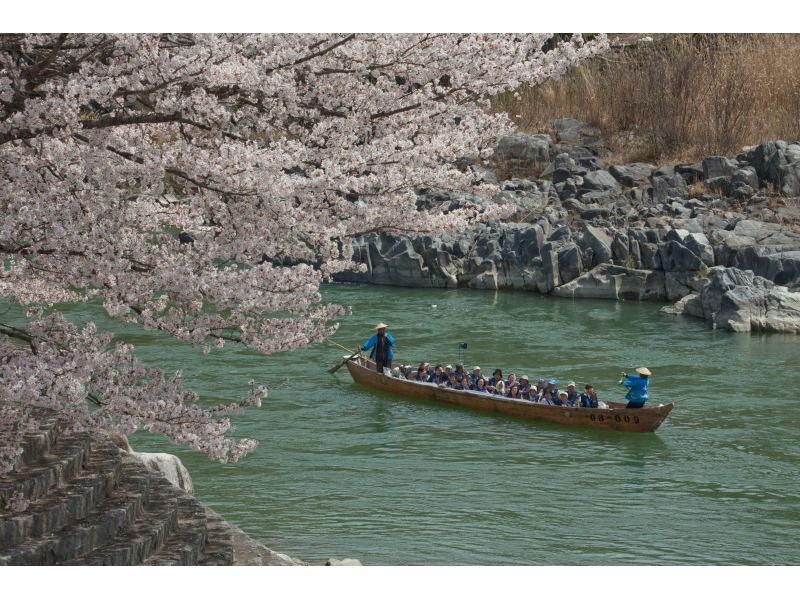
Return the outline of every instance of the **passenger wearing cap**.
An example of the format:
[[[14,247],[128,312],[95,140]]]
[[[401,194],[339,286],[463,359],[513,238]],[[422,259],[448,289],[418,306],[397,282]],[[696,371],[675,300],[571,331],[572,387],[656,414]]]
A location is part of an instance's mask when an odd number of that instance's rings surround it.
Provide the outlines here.
[[[464,364],[460,362],[457,364],[455,373],[458,380],[462,385],[466,387],[469,383],[468,376],[464,368]]]
[[[542,398],[549,400],[551,402],[548,404],[555,404],[552,402],[558,399],[558,389],[556,385],[558,380],[550,378],[541,393]]]
[[[523,398],[525,398],[532,402],[539,402],[540,398],[540,394],[538,389],[536,385],[531,385],[526,393]]]
[[[520,394],[523,398],[527,398],[531,388],[528,377],[525,375],[521,375],[519,382],[519,387]]]
[[[576,390],[575,386],[575,382],[569,382],[567,386],[567,404],[570,406],[576,406],[579,400],[579,394]]]
[[[360,347],[360,350],[365,351],[371,348],[372,350],[369,357],[376,362],[376,368],[378,372],[383,372],[384,367],[391,369],[393,356],[393,348],[395,344],[395,340],[391,334],[387,332],[387,325],[383,323],[379,323],[375,328],[376,334],[373,336]]]
[[[619,383],[629,389],[626,398],[628,401],[627,408],[642,408],[649,397],[647,392],[649,380],[651,373],[649,369],[645,367],[640,367],[635,370],[637,375],[622,373],[622,378]]]
[[[469,376],[468,381],[469,379],[468,385],[471,390],[474,390],[477,385],[477,380],[482,377],[481,374],[481,369],[479,366],[475,366],[472,372]]]
[[[552,400],[552,404],[558,406],[567,406],[567,392],[562,390],[557,392],[556,396]]]

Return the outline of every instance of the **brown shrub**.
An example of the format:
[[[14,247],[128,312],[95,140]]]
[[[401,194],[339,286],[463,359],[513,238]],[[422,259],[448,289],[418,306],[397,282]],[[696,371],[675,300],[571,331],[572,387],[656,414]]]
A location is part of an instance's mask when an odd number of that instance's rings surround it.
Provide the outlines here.
[[[522,90],[518,100],[511,93],[500,96],[494,100],[495,110],[509,112],[523,131],[548,131],[548,122],[557,117],[570,116],[600,127],[618,162],[645,161],[692,161],[706,156],[736,153],[744,146],[772,139],[800,140],[800,34],[687,34],[667,36],[650,43],[614,49],[570,70],[561,80]]]

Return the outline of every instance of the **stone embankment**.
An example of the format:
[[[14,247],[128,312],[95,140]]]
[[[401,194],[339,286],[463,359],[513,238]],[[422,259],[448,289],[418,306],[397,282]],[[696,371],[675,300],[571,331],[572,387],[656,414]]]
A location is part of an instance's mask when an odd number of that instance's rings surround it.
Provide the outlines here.
[[[156,462],[168,463],[176,458],[143,459],[141,454],[121,449],[110,439],[93,437],[86,433],[67,433],[63,424],[50,412],[41,410],[37,418],[40,423],[40,432],[26,436],[24,451],[15,470],[0,480],[0,565],[217,565],[250,564],[293,565],[303,563],[267,549],[224,520],[184,490],[169,482]],[[7,508],[13,503],[17,509]]]
[[[554,121],[555,136],[516,134],[501,141],[495,151],[495,170],[480,170],[485,182],[497,183],[495,172],[514,170],[541,173],[534,177],[508,179],[499,183],[501,191],[490,200],[465,195],[457,196],[430,189],[418,189],[418,208],[421,212],[442,206],[448,211],[468,201],[484,205],[489,201],[512,205],[513,217],[442,237],[373,234],[354,241],[355,258],[367,266],[366,272],[340,274],[339,281],[418,287],[528,290],[565,297],[628,300],[677,301],[702,291],[709,282],[709,272],[716,267],[743,269],[784,288],[788,295],[773,307],[782,312],[800,289],[800,143],[770,142],[751,148],[734,157],[714,156],[693,164],[661,165],[638,163],[605,167],[611,157],[600,142],[598,131],[571,118]],[[751,317],[753,330],[791,330],[797,327],[761,325]],[[716,316],[715,325],[742,331],[733,320]],[[690,308],[681,313],[709,317],[708,312]],[[795,318],[790,311],[780,318]]]

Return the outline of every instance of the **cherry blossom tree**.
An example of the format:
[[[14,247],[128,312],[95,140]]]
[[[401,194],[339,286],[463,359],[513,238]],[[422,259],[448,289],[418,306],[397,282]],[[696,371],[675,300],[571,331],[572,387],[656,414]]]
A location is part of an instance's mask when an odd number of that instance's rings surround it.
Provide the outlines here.
[[[571,64],[606,48],[606,38],[549,43],[550,35],[393,35],[345,34],[189,35],[25,34],[0,37],[0,299],[26,306],[26,323],[0,322],[0,432],[17,440],[0,448],[0,475],[13,467],[23,434],[37,425],[37,406],[55,409],[78,427],[127,433],[144,428],[222,460],[237,459],[254,448],[253,440],[231,440],[229,414],[264,399],[267,390],[252,383],[249,394],[236,404],[200,409],[196,395],[182,387],[179,373],[169,377],[136,361],[131,345],[117,343],[91,325],[79,330],[59,313],[54,304],[99,298],[108,314],[210,350],[227,342],[242,343],[265,354],[301,347],[332,335],[343,307],[322,303],[319,285],[341,270],[353,268],[351,239],[378,230],[438,233],[503,216],[504,207],[469,207],[417,216],[415,189],[421,186],[491,195],[495,190],[462,164],[487,159],[496,140],[514,129],[509,116],[490,111],[491,96],[561,75]]]

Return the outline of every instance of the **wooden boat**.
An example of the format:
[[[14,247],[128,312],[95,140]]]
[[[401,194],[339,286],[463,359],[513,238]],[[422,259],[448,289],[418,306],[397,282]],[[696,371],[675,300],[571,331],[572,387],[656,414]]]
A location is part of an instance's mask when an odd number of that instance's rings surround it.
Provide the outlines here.
[[[368,387],[412,398],[447,403],[481,411],[485,411],[517,417],[590,428],[632,432],[654,432],[674,408],[674,403],[632,410],[624,408],[627,403],[607,402],[610,408],[580,408],[553,406],[534,403],[523,399],[515,399],[471,391],[443,388],[436,385],[387,376],[376,371],[374,362],[362,355],[348,360],[346,365],[354,381]]]

